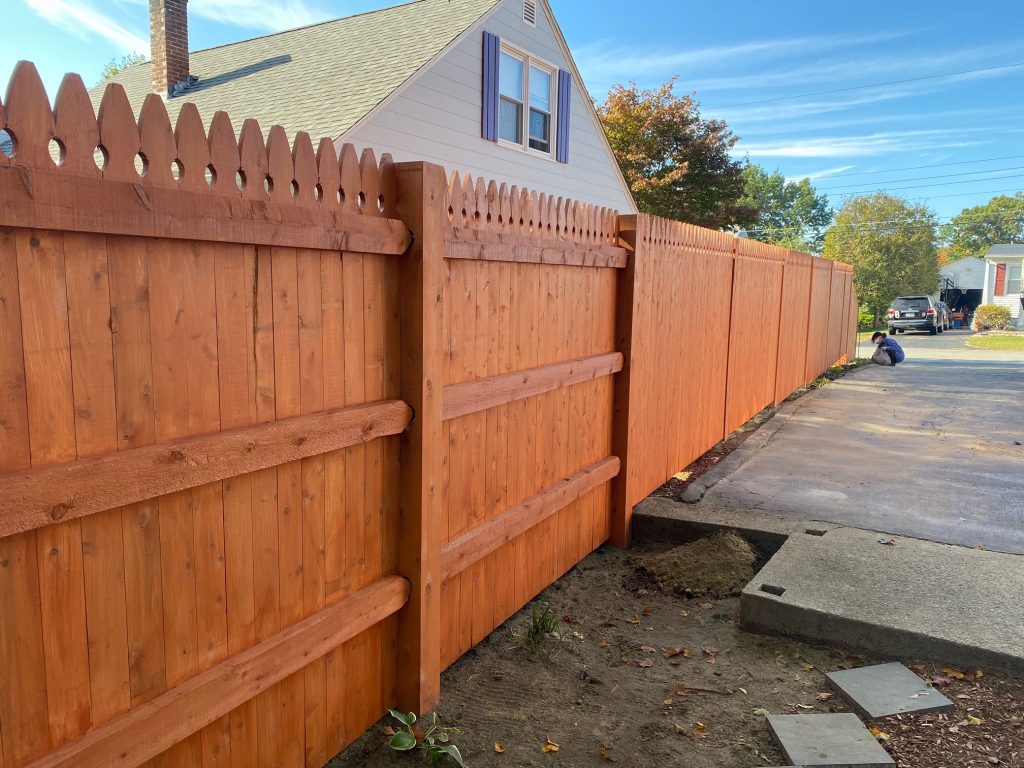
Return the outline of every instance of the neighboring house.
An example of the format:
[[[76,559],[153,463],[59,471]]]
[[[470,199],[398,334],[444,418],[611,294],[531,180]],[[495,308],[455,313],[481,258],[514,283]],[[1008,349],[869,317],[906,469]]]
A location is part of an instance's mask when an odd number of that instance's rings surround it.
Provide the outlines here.
[[[13,141],[7,131],[0,131],[0,153],[9,156],[13,155]]]
[[[427,160],[461,172],[564,195],[629,213],[637,211],[573,59],[546,0],[422,0],[192,53],[187,50],[186,0],[150,0],[153,47],[152,63],[132,66],[112,79],[123,85],[136,113],[148,93],[174,94],[165,100],[173,121],[182,103],[195,102],[207,126],[216,110],[226,110],[238,132],[244,119],[256,117],[264,131],[279,123],[290,136],[303,129],[316,141],[323,136],[392,155],[395,160]],[[97,106],[104,88],[97,86],[90,92]]]
[[[984,304],[997,304],[1009,307],[1016,328],[1024,328],[1024,312],[1021,307],[1024,302],[1022,276],[1024,269],[1024,244],[1000,244],[991,246],[985,256]]]
[[[939,269],[940,284],[937,297],[945,302],[955,311],[972,311],[982,303],[985,280],[985,261],[976,257],[965,257],[945,265]]]

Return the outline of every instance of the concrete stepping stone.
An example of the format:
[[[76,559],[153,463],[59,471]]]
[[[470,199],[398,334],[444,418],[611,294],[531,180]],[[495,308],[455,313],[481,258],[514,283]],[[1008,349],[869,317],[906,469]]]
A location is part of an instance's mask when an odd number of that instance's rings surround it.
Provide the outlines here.
[[[783,715],[771,715],[767,718],[769,727],[787,760],[796,766],[828,766],[832,768],[874,768],[878,766],[896,766],[895,762],[858,718],[852,713],[835,714]]]
[[[929,686],[911,670],[899,663],[885,664],[827,673],[828,679],[837,690],[863,718],[872,719],[898,714],[954,711],[954,703],[936,689]]]

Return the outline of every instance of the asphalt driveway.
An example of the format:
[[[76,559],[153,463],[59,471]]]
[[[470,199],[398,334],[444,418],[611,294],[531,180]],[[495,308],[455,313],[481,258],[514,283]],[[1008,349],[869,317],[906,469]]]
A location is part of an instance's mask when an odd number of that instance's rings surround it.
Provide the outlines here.
[[[757,510],[807,520],[817,520],[947,543],[1024,554],[1024,353],[977,350],[966,346],[967,331],[951,331],[938,336],[901,334],[896,337],[907,351],[907,361],[894,369],[870,365],[797,401],[794,408],[775,417],[785,420],[768,442],[735,471],[708,490],[700,504],[709,508]],[[862,356],[870,345],[862,343]]]

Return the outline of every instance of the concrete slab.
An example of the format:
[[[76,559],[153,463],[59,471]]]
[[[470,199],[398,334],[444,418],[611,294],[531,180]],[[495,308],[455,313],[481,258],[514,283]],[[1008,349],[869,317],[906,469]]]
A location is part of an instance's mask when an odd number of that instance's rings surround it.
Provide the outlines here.
[[[745,629],[782,634],[849,649],[859,649],[887,659],[928,659],[972,667],[994,667],[1024,675],[1024,643],[1020,643],[1024,617],[1024,557],[946,545],[849,528],[838,528],[817,536],[794,533],[741,593],[741,616]]]
[[[899,662],[825,673],[833,686],[862,717],[873,719],[897,714],[953,711],[955,707],[953,702],[936,689],[928,686],[918,675]]]
[[[787,760],[802,766],[829,766],[833,768],[872,768],[876,766],[895,766],[895,762],[854,714],[842,713],[838,714],[775,715],[767,717],[769,727]]]
[[[703,495],[697,508],[757,510],[771,514],[844,525],[943,542],[1024,554],[1024,408],[1020,408],[1020,394],[1024,389],[1024,352],[994,353],[967,348],[965,332],[934,337],[899,335],[907,351],[907,362],[894,368],[867,366],[784,407],[770,422],[741,446],[735,459],[729,457],[694,486],[694,496]],[[716,477],[719,482],[702,491]]]

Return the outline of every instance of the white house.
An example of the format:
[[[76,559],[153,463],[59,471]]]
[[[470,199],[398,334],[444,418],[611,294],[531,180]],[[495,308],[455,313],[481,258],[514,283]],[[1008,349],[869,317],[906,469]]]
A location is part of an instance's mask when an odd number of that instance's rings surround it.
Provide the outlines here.
[[[965,257],[942,266],[939,270],[940,283],[937,297],[947,303],[952,310],[971,312],[982,303],[985,278],[985,261],[976,257]]]
[[[1024,328],[1024,312],[1021,307],[1024,300],[1022,278],[1022,267],[1024,267],[1024,244],[998,244],[990,247],[985,257],[985,275],[983,304],[1000,304],[1009,308],[1016,328]]]
[[[547,0],[422,0],[204,50],[188,52],[186,0],[150,0],[152,62],[131,67],[116,76],[137,111],[148,93],[168,94],[167,107],[173,121],[183,102],[194,102],[207,125],[216,110],[227,111],[239,132],[242,120],[255,117],[265,131],[277,123],[291,136],[303,129],[315,140],[324,136],[391,155],[396,160],[427,160],[466,173],[559,194],[629,213],[637,211],[572,57]],[[97,106],[103,90],[100,85],[91,92]]]

